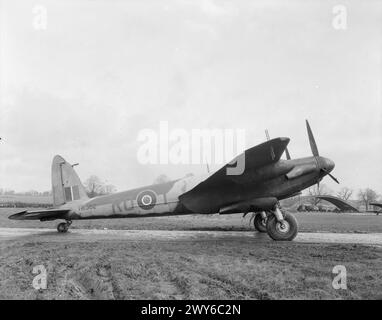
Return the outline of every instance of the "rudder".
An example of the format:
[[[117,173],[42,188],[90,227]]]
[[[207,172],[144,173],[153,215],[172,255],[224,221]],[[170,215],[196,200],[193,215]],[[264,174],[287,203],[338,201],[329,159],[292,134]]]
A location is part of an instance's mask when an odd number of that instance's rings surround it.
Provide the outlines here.
[[[71,164],[66,161],[65,159],[58,155],[53,158],[52,167],[52,188],[53,200],[54,208],[64,204],[75,200],[84,199],[88,199],[88,197],[84,187],[81,182],[77,174],[74,170]]]

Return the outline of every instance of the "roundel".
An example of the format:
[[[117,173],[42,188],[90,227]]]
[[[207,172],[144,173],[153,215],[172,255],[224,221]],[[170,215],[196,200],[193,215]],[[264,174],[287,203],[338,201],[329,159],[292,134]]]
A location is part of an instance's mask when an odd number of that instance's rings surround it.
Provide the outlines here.
[[[156,195],[153,191],[149,190],[145,190],[138,194],[137,198],[137,202],[140,208],[144,209],[145,210],[149,210],[153,208],[155,206],[156,202]]]

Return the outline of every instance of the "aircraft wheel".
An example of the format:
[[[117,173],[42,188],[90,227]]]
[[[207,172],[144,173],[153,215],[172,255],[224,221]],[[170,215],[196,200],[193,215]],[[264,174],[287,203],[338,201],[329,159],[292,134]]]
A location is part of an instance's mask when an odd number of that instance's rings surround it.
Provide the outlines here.
[[[66,233],[68,231],[69,227],[69,225],[67,223],[63,222],[61,223],[59,223],[57,227],[57,231],[61,233]]]
[[[255,218],[254,219],[254,225],[255,229],[259,232],[267,232],[267,226],[266,228],[267,223],[267,219],[262,217],[261,214],[256,214]]]
[[[298,232],[298,224],[296,219],[293,215],[289,213],[285,213],[284,220],[282,223],[278,221],[274,215],[270,215],[267,220],[267,232],[270,237],[274,240],[279,241],[289,241],[293,240],[296,236]]]

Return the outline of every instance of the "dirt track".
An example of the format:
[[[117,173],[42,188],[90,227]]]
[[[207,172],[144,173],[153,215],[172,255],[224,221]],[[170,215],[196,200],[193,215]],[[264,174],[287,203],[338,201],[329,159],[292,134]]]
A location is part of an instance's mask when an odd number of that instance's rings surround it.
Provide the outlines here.
[[[246,231],[178,231],[156,230],[100,230],[78,229],[71,229],[67,234],[61,234],[54,230],[48,229],[22,228],[0,228],[0,239],[5,240],[18,239],[38,241],[81,242],[85,241],[89,242],[111,240],[138,241],[155,241],[204,240],[214,240],[245,239],[253,239],[257,241],[271,241],[267,235],[256,232]],[[382,246],[382,233],[363,234],[337,233],[330,233],[299,233],[295,240],[296,242],[315,243],[351,243],[358,244]]]

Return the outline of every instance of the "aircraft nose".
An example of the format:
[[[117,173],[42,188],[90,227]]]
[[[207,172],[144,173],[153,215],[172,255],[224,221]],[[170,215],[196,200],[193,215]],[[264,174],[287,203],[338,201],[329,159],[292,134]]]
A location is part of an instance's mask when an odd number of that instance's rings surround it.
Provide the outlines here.
[[[322,165],[323,169],[324,169],[329,172],[330,172],[334,169],[335,165],[335,164],[332,160],[327,158],[323,158]]]

